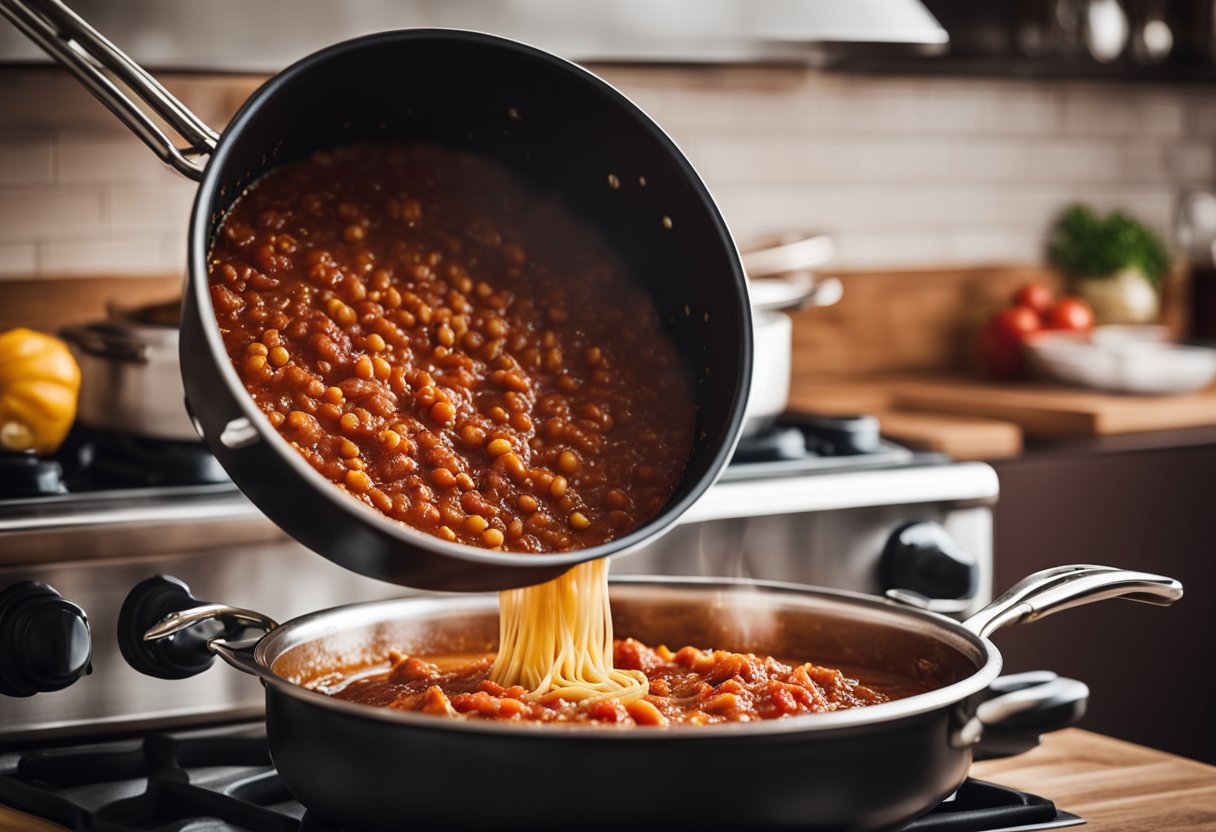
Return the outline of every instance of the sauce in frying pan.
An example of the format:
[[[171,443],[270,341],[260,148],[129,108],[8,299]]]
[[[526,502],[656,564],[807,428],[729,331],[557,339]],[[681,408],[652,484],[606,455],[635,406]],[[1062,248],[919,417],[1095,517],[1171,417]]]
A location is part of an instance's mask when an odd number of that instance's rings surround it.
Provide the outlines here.
[[[928,684],[872,671],[843,670],[809,663],[789,663],[770,657],[686,647],[674,652],[663,646],[651,648],[633,639],[615,640],[613,665],[619,669],[641,670],[649,681],[649,693],[643,698],[625,702],[606,699],[575,702],[556,697],[530,698],[522,687],[503,688],[488,679],[493,653],[464,653],[420,657],[391,652],[386,667],[382,664],[359,673],[330,676],[314,684],[316,689],[342,699],[371,705],[455,717],[552,722],[634,725],[705,724],[762,720],[799,714],[834,711],[885,702],[928,691]]]

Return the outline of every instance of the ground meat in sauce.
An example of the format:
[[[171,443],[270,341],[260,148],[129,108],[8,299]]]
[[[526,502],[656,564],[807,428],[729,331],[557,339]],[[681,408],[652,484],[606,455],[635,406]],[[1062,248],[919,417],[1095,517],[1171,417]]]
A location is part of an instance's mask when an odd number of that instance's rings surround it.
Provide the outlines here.
[[[504,688],[487,679],[494,655],[423,658],[392,653],[388,670],[377,673],[327,677],[311,686],[338,698],[371,705],[457,717],[552,722],[590,722],[629,725],[707,724],[771,719],[799,714],[818,713],[876,704],[922,692],[928,688],[909,680],[889,678],[866,685],[836,669],[810,664],[788,664],[769,657],[685,647],[674,652],[663,646],[652,648],[632,639],[614,641],[614,667],[642,670],[650,681],[649,695],[630,702],[608,700],[592,703],[529,700],[523,687]]]
[[[533,552],[563,551],[597,545],[629,532],[658,513],[674,491],[692,447],[693,405],[686,374],[648,296],[635,287],[603,240],[554,201],[543,199],[487,160],[425,144],[366,145],[337,148],[272,170],[238,200],[216,237],[208,262],[212,301],[227,350],[244,385],[274,427],[326,478],[389,517],[444,539],[492,549]]]

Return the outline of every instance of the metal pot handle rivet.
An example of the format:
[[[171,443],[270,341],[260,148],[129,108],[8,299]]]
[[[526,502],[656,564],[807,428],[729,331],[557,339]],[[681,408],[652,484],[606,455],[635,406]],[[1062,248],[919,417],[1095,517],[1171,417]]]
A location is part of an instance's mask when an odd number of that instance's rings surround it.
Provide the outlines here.
[[[237,450],[249,446],[259,441],[259,433],[256,427],[245,417],[239,417],[228,422],[220,435],[220,440],[228,449]]]

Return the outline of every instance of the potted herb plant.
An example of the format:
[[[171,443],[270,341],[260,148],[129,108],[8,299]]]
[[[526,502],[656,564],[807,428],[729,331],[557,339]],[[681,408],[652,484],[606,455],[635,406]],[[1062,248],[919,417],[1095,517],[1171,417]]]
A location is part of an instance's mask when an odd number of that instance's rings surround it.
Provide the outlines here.
[[[1159,314],[1159,287],[1169,267],[1169,257],[1166,247],[1158,235],[1136,219],[1118,210],[1102,217],[1088,206],[1077,204],[1066,209],[1052,227],[1047,248],[1048,260],[1074,281],[1074,291],[1091,305],[1099,324],[1143,324],[1156,322]]]

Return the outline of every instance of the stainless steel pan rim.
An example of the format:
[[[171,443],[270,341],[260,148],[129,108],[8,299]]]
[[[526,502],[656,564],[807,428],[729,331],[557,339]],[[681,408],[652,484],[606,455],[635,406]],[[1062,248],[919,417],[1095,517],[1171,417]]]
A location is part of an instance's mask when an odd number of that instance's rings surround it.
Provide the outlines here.
[[[753,722],[654,729],[641,728],[623,729],[599,725],[568,725],[444,718],[345,701],[295,684],[269,670],[277,658],[293,647],[356,625],[385,620],[402,608],[433,606],[446,612],[486,612],[496,609],[497,597],[484,595],[410,598],[341,606],[296,618],[265,635],[253,650],[253,661],[220,648],[219,655],[240,670],[253,673],[280,692],[350,716],[436,730],[515,735],[542,738],[569,732],[582,739],[635,742],[708,739],[724,737],[816,733],[871,726],[930,712],[963,700],[987,688],[1000,673],[1003,661],[993,642],[972,633],[950,618],[859,593],[819,589],[791,583],[695,577],[625,577],[612,579],[613,584],[628,587],[694,589],[701,592],[724,591],[758,592],[808,606],[808,599],[837,604],[862,616],[917,621],[934,630],[936,636],[978,663],[976,671],[967,678],[935,690],[891,702],[827,713],[801,715]]]
[[[770,612],[804,609],[830,613],[827,618],[908,633],[920,628],[931,642],[947,647],[974,667],[974,671],[943,687],[895,701],[832,713],[686,729],[616,731],[605,726],[562,726],[450,720],[347,702],[303,687],[272,671],[273,665],[295,647],[367,626],[409,619],[402,611],[442,612],[448,617],[493,613],[495,598],[490,595],[425,596],[345,606],[303,616],[280,626],[259,612],[207,603],[167,615],[143,634],[144,641],[158,641],[206,620],[217,619],[266,631],[260,638],[230,641],[223,635],[210,639],[205,647],[242,672],[259,677],[265,685],[292,698],[351,717],[430,730],[499,734],[538,739],[561,736],[635,742],[662,738],[737,737],[863,731],[957,706],[952,742],[966,747],[979,739],[985,725],[999,722],[1033,704],[1031,699],[1011,693],[980,705],[968,705],[969,698],[987,688],[1001,671],[1002,658],[988,636],[1002,627],[1029,622],[1072,607],[1119,596],[1164,607],[1183,597],[1182,584],[1165,576],[1099,565],[1075,564],[1042,570],[1017,583],[997,599],[961,623],[915,605],[932,602],[913,593],[892,591],[887,599],[793,584],[718,578],[626,578],[613,581],[626,595],[649,591],[673,604],[680,592],[700,605],[733,591],[740,599],[767,600],[760,608]]]

